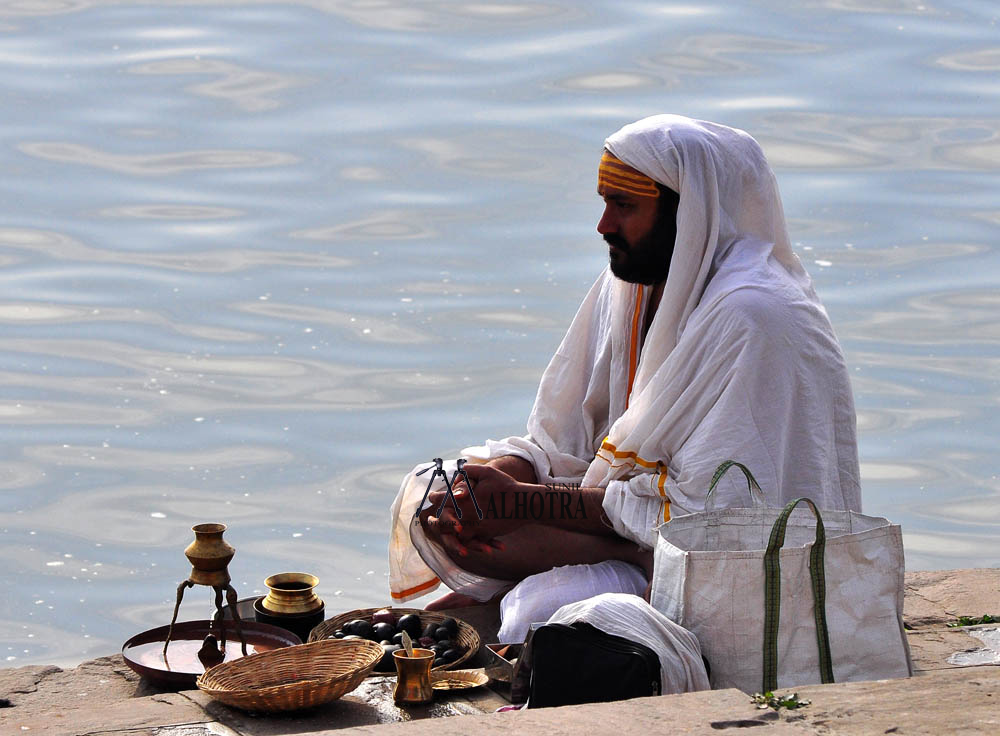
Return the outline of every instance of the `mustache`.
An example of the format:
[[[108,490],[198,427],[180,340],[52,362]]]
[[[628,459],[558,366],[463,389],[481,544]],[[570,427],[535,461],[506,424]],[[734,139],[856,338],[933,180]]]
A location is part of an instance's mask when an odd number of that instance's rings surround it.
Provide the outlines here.
[[[613,233],[608,233],[603,236],[604,241],[609,245],[613,246],[623,251],[629,251],[629,246],[626,240],[620,235]]]

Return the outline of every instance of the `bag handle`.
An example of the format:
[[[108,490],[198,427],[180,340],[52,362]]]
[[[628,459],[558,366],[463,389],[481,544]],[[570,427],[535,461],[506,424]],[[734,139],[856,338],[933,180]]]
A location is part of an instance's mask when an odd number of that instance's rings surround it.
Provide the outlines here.
[[[708,512],[714,511],[714,495],[717,484],[729,469],[734,466],[740,469],[746,477],[748,485],[748,491],[754,508],[762,508],[766,506],[766,501],[759,485],[747,467],[741,463],[731,460],[727,460],[719,465],[712,478],[709,489],[706,495],[704,510]]]
[[[773,525],[768,545],[764,555],[765,577],[765,616],[763,658],[763,679],[762,692],[772,692],[777,689],[778,656],[777,651],[778,630],[780,617],[780,565],[779,554],[784,542],[788,519],[798,504],[804,502],[810,507],[816,519],[816,535],[810,554],[809,566],[812,590],[821,682],[825,684],[834,682],[829,636],[825,612],[825,574],[824,567],[825,531],[820,512],[812,500],[804,497],[792,500],[784,508]]]

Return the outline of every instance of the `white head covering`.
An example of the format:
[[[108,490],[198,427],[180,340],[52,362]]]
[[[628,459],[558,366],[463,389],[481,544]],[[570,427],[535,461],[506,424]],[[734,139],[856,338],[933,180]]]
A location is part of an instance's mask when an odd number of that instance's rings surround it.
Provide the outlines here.
[[[753,239],[771,244],[769,254],[812,296],[809,278],[790,245],[776,180],[758,143],[745,132],[714,123],[665,114],[649,117],[625,126],[605,140],[605,146],[615,157],[679,194],[676,241],[664,290],[633,389],[641,389],[672,351],[691,314],[700,301],[708,277],[738,239]],[[624,283],[620,291],[630,291]]]

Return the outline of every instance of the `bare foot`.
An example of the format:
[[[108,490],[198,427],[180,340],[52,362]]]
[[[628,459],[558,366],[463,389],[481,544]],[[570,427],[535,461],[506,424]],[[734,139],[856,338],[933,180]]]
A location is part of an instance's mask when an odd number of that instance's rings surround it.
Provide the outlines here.
[[[433,611],[479,605],[481,602],[469,596],[454,592],[450,592],[425,605],[423,610]]]

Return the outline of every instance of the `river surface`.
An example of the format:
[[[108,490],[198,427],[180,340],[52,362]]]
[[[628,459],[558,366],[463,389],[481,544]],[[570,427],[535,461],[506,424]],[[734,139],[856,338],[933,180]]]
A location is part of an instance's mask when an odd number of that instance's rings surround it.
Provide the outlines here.
[[[175,587],[191,570],[182,554],[196,522],[222,521],[237,552],[230,568],[241,598],[262,591],[265,576],[294,569],[315,573],[329,613],[386,603],[388,508],[406,469],[486,439],[522,433],[540,374],[607,255],[597,233],[596,167],[603,138],[625,123],[655,112],[677,112],[745,128],[761,141],[779,178],[792,239],[830,313],[854,376],[866,511],[903,524],[908,569],[1000,565],[1000,249],[1000,6],[991,0],[826,0],[741,2],[316,0],[140,2],[105,0],[1,0],[0,5],[0,434],[0,665],[69,664],[117,651],[128,636],[169,622]],[[211,592],[199,587],[186,595],[181,619],[205,618],[211,612]]]

